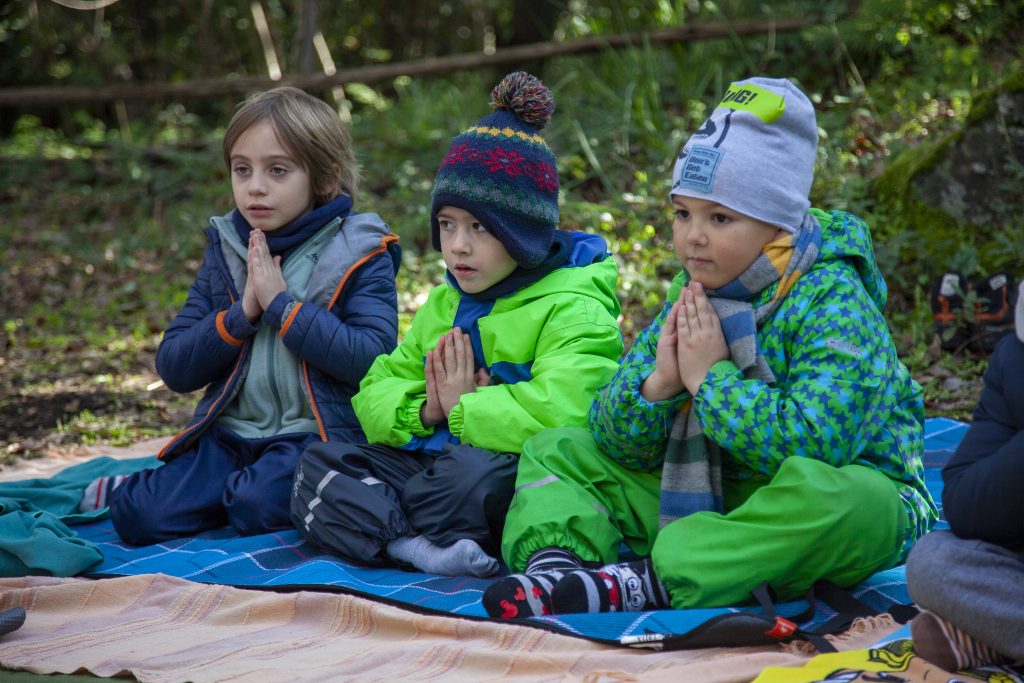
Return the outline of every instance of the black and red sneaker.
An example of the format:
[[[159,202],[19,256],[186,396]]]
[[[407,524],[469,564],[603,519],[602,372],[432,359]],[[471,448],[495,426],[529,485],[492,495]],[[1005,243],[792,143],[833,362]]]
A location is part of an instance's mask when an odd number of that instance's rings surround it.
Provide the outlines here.
[[[1014,330],[1014,310],[1017,294],[1013,276],[1007,273],[997,273],[979,281],[974,288],[974,318],[975,330],[969,344],[972,350],[983,353],[991,353],[1001,338]]]
[[[965,299],[971,286],[964,274],[954,273],[945,273],[933,284],[931,294],[931,305],[935,331],[939,338],[941,349],[948,351],[956,351],[964,348],[974,335],[973,322],[967,318],[964,306]]]

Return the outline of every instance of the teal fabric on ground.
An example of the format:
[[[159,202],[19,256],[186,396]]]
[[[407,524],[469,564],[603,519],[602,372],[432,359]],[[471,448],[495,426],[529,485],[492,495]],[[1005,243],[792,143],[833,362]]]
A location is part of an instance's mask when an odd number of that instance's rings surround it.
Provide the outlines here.
[[[55,576],[71,576],[102,560],[102,555],[97,546],[80,538],[55,516],[32,508],[31,504],[23,501],[19,507],[9,499],[2,499],[0,503],[4,505],[5,511],[0,517],[0,576],[50,575]]]
[[[847,587],[895,564],[910,523],[897,487],[884,474],[860,465],[837,467],[809,458],[787,457],[774,478],[756,481],[724,479],[726,513],[698,512],[673,522],[659,531],[659,478],[656,474],[631,470],[603,455],[589,431],[580,429],[546,430],[526,442],[520,461],[520,484],[511,505],[503,540],[503,555],[513,571],[521,570],[532,553],[549,546],[569,549],[586,561],[615,562],[622,542],[640,556],[651,555],[656,572],[670,593],[675,610],[742,604],[760,583],[768,581],[780,599],[788,600],[804,594],[817,579],[828,579]]]
[[[50,479],[33,479],[0,483],[0,576],[50,575],[55,576],[73,576],[103,559],[97,545],[79,538],[67,525],[91,521],[108,514],[106,508],[86,513],[77,512],[85,487],[98,477],[132,473],[160,465],[154,456],[123,460],[103,456],[66,469]]]

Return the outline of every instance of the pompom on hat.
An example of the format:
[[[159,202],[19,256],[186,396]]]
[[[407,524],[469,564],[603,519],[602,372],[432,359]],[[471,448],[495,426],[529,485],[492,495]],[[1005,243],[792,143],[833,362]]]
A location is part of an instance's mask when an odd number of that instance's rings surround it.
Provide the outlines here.
[[[555,106],[551,92],[536,78],[522,70],[506,76],[491,92],[491,107],[496,110],[456,137],[438,169],[433,187],[431,215],[432,242],[435,249],[441,250],[437,213],[443,206],[452,206],[470,212],[487,231],[499,240],[514,260],[523,268],[534,268],[548,256],[559,220],[558,196],[559,183],[555,157],[539,133],[548,122]]]
[[[793,233],[801,226],[810,206],[809,195],[812,184],[818,134],[814,108],[806,95],[789,80],[757,77],[732,83],[721,101],[697,132],[688,140],[675,163],[670,194],[708,200]]]

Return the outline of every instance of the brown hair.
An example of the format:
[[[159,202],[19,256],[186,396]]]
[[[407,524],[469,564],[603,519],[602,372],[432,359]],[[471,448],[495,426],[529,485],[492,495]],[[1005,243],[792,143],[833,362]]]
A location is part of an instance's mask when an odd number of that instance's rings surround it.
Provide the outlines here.
[[[310,174],[316,206],[320,206],[344,193],[355,200],[359,176],[358,166],[353,152],[351,137],[336,113],[323,101],[297,88],[285,86],[256,94],[242,103],[227,127],[223,141],[223,156],[229,172],[231,151],[241,135],[250,128],[265,121],[270,123],[281,144],[295,157],[297,162]]]

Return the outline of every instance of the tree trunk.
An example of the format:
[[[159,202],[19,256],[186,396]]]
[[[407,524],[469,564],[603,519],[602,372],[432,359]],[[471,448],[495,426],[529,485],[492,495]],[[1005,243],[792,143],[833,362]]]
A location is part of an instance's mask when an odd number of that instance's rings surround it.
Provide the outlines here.
[[[295,41],[293,61],[299,74],[311,74],[317,71],[316,66],[313,39],[318,29],[319,20],[319,13],[318,0],[299,0],[300,6]]]
[[[514,0],[513,5],[512,31],[506,42],[499,42],[499,47],[509,47],[550,41],[554,35],[555,29],[564,4],[558,0]],[[542,74],[544,59],[541,57],[523,60],[517,67],[536,75]]]
[[[81,87],[63,86],[31,86],[0,89],[0,107],[28,107],[44,105],[111,101],[116,100],[149,100],[163,97],[179,99],[243,95],[250,92],[288,84],[304,89],[319,90],[350,82],[371,84],[389,80],[401,75],[426,77],[449,74],[453,71],[476,69],[498,65],[519,65],[531,59],[541,59],[557,55],[578,54],[640,44],[645,38],[651,45],[759,34],[771,29],[777,32],[798,31],[817,22],[817,17],[808,16],[781,20],[738,22],[729,26],[709,23],[692,23],[682,27],[648,32],[578,39],[564,42],[537,43],[499,50],[492,54],[472,53],[381,65],[373,65],[340,70],[332,75],[315,74],[291,76],[278,81],[256,76],[206,79],[182,82],[168,82]]]

